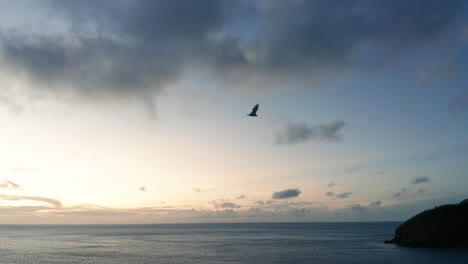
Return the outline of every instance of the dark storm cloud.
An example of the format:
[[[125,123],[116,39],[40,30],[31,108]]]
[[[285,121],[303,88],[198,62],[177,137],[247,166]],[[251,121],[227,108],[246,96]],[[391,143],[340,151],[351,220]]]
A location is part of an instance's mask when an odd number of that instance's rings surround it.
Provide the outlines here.
[[[51,7],[72,24],[71,31],[66,33],[53,35],[41,32],[31,33],[20,33],[2,30],[0,36],[0,43],[4,62],[13,72],[22,74],[33,81],[47,85],[51,89],[62,89],[70,85],[84,94],[101,96],[116,95],[135,95],[158,91],[164,85],[177,79],[181,71],[186,63],[194,63],[198,60],[221,61],[220,64],[233,65],[242,60],[242,56],[227,37],[220,40],[214,40],[212,35],[222,32],[224,25],[224,8],[229,4],[218,1],[152,1],[148,0],[132,1],[95,1],[86,0],[82,1],[52,1]]]
[[[295,123],[290,122],[286,125],[285,129],[277,134],[276,143],[281,145],[302,143],[310,140],[323,141],[339,141],[342,139],[340,131],[345,125],[344,121],[339,120],[326,124],[314,125],[310,125],[303,122]]]
[[[444,1],[430,0],[408,1],[399,0],[390,2],[382,1],[276,1],[268,2],[266,10],[268,45],[268,60],[271,65],[279,65],[288,69],[301,69],[305,67],[330,66],[344,66],[350,62],[360,45],[367,43],[384,53],[393,53],[404,50],[406,48],[425,44],[452,24],[460,11],[461,1]]]
[[[344,193],[337,194],[334,196],[338,199],[345,199],[351,196],[352,194],[352,192],[342,192]]]
[[[287,199],[300,196],[301,191],[298,189],[285,189],[287,190],[279,191],[275,191],[272,195],[272,199]]]
[[[71,89],[79,94],[97,96],[101,98],[120,95],[142,97],[159,92],[167,84],[178,80],[185,69],[207,68],[221,76],[238,72],[236,80],[252,78],[268,78],[299,75],[305,78],[321,76],[323,72],[341,70],[351,65],[353,61],[368,60],[366,47],[383,59],[390,54],[402,53],[411,48],[426,45],[452,26],[463,9],[461,1],[416,0],[410,1],[293,1],[223,1],[213,0],[199,1],[165,0],[158,1],[148,0],[129,1],[119,0],[83,1],[62,0],[50,2],[50,11],[70,27],[59,33],[31,32],[16,28],[9,30],[0,27],[0,45],[2,69],[49,89]],[[291,142],[299,142],[312,138],[340,139],[335,133],[343,125],[332,126],[312,129],[306,125],[299,125],[299,136]],[[287,137],[281,141],[289,142]]]
[[[431,181],[429,180],[431,179],[426,176],[421,176],[417,177],[412,180],[412,184],[418,184],[425,183]]]

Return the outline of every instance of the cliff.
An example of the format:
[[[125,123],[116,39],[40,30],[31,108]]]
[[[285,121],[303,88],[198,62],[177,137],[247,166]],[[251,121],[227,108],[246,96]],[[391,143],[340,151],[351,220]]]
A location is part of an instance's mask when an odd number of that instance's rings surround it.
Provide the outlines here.
[[[394,243],[402,246],[415,247],[468,247],[468,199],[466,199],[459,204],[445,205],[439,206],[425,211],[414,216],[402,224],[396,229],[394,238],[384,242],[389,243]]]

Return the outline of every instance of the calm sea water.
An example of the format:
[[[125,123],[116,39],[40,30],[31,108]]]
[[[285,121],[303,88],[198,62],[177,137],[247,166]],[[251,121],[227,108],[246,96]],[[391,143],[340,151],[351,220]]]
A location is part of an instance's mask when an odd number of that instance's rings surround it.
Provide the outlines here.
[[[383,241],[392,237],[393,231],[399,223],[256,223],[254,224],[202,224],[91,226],[0,226],[0,263],[19,263],[23,264],[50,263],[123,263],[127,264],[142,263],[274,263],[365,263],[468,263],[468,251],[459,250],[423,249],[412,249],[384,244]]]

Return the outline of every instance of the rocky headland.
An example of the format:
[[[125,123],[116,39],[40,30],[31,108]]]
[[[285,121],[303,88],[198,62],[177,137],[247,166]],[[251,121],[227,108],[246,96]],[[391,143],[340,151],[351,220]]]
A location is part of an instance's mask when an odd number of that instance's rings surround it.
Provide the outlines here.
[[[447,247],[468,248],[468,199],[466,199],[458,204],[454,204],[438,206],[434,208],[420,213],[414,216],[402,224],[397,228],[393,239],[385,241],[385,243],[392,243],[408,247]]]

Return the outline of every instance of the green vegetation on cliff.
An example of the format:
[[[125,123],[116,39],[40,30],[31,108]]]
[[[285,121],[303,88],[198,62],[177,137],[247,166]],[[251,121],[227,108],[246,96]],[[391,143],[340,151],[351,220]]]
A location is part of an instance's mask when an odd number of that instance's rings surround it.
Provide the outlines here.
[[[425,211],[414,216],[402,224],[396,229],[394,238],[386,243],[395,243],[403,246],[416,247],[468,247],[468,199],[467,199],[458,204],[446,205],[439,206]]]

